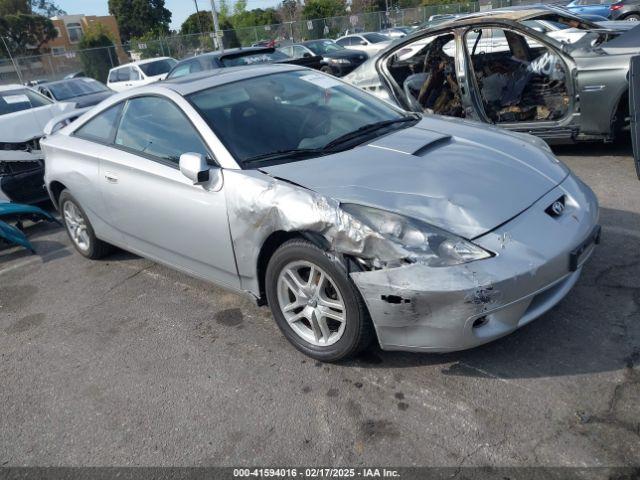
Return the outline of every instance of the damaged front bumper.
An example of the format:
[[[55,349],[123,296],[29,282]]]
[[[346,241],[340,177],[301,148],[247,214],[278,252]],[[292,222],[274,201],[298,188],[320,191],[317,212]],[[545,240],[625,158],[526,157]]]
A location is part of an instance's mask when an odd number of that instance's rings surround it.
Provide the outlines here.
[[[44,184],[44,156],[38,145],[38,138],[31,141],[18,144],[0,144],[0,188],[6,197],[13,202],[30,204],[43,202],[49,199]]]
[[[418,264],[394,268],[351,273],[351,277],[361,292],[370,312],[381,347],[386,350],[432,351],[439,352],[462,350],[483,344],[508,334],[538,317],[558,303],[578,280],[583,264],[591,254],[597,241],[598,206],[596,197],[588,187],[570,174],[563,183],[546,194],[527,210],[497,229],[473,240],[478,245],[497,254],[492,258],[455,266],[434,268]],[[559,199],[564,202],[564,211],[558,215],[549,212],[549,206]]]

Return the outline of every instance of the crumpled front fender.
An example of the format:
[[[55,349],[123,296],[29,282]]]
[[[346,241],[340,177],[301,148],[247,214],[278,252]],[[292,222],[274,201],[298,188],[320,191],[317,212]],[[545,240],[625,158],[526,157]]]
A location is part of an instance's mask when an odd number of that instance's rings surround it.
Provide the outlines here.
[[[35,221],[46,220],[52,222],[61,223],[47,212],[40,208],[35,206],[15,203],[0,203],[0,218],[9,221],[19,221],[28,220]],[[0,220],[0,238],[4,240],[11,245],[19,245],[24,247],[35,253],[35,250],[23,232],[19,229],[5,221]]]

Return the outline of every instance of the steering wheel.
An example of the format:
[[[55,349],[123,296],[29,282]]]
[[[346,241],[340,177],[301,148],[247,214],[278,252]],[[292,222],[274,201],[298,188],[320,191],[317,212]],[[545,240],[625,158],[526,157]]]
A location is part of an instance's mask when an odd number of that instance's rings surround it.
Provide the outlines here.
[[[312,138],[320,135],[307,135],[306,133],[308,128],[318,131],[322,131],[327,124],[330,124],[331,120],[331,116],[328,109],[323,106],[318,106],[320,107],[311,108],[301,122],[298,132],[298,137],[301,139],[308,138]]]

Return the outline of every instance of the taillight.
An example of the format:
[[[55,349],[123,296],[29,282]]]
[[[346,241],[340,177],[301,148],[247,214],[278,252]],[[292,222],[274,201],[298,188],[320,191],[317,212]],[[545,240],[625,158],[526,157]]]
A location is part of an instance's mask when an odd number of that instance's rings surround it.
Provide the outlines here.
[[[610,6],[610,10],[614,11],[617,10],[621,9],[624,6],[621,4],[613,4]]]

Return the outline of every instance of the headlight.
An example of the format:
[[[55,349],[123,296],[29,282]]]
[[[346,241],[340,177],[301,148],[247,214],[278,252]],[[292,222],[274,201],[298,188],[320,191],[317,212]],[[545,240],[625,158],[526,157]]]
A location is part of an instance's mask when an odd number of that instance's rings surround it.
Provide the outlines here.
[[[350,60],[343,58],[330,58],[327,60],[331,63],[342,64],[350,64],[351,62]]]
[[[409,254],[408,260],[429,265],[433,267],[442,267],[455,265],[483,259],[490,258],[492,254],[469,241],[450,233],[415,219],[378,209],[355,204],[343,204],[342,209],[388,239],[401,245]]]

